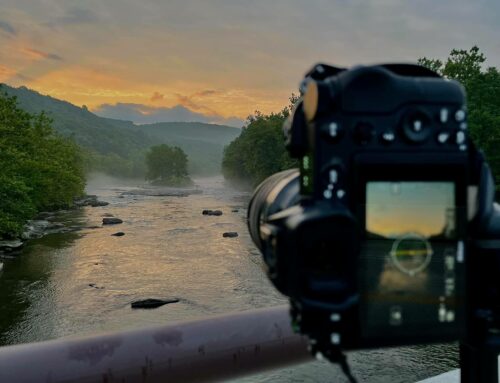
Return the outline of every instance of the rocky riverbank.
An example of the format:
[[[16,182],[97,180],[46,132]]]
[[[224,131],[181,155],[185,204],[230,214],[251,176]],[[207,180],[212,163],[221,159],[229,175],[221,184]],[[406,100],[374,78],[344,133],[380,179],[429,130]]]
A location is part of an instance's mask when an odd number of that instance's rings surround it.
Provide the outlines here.
[[[83,229],[83,227],[73,225],[69,226],[57,221],[58,210],[53,212],[41,212],[33,219],[26,222],[22,234],[18,237],[10,239],[0,240],[0,257],[7,257],[16,255],[22,249],[26,242],[32,239],[37,239],[49,234],[74,232]],[[87,195],[75,200],[73,204],[73,209],[79,209],[87,206],[94,207],[105,206],[109,204],[108,202],[100,201],[96,195]]]

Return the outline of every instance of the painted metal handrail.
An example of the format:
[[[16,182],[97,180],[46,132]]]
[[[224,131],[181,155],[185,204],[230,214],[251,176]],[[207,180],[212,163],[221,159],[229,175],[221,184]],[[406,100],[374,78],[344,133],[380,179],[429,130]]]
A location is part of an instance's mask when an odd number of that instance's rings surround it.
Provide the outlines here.
[[[281,306],[213,317],[201,320],[177,323],[164,326],[80,338],[60,339],[46,342],[0,347],[0,383],[45,382],[49,383],[64,382],[100,383],[161,382],[199,382],[218,381],[312,360],[308,352],[306,339],[292,332],[287,306]]]

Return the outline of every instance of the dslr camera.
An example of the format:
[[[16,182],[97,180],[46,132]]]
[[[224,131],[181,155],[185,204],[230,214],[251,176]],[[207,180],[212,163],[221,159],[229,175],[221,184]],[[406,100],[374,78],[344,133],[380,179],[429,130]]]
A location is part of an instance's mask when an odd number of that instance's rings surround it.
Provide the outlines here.
[[[461,84],[441,77],[433,71],[417,65],[393,64],[355,67],[346,69],[320,64],[307,73],[301,87],[302,94],[284,128],[286,146],[291,156],[298,160],[299,168],[274,174],[257,187],[248,208],[248,225],[253,240],[262,253],[268,276],[276,288],[289,298],[293,328],[308,337],[311,351],[335,362],[341,360],[343,350],[455,341],[461,341],[462,374],[475,374],[471,381],[479,382],[478,369],[484,372],[485,354],[496,355],[500,344],[496,337],[500,329],[500,209],[494,202],[495,186],[489,166],[469,136],[465,93]]]

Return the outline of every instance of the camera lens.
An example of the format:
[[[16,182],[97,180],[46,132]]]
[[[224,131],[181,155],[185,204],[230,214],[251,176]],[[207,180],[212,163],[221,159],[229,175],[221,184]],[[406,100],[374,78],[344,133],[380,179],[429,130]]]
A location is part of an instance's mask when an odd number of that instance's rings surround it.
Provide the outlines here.
[[[299,170],[295,169],[291,169],[273,175],[262,182],[256,189],[249,204],[248,213],[248,223],[249,231],[253,241],[260,250],[264,249],[260,232],[260,228],[265,219],[271,215],[299,203],[300,195]]]

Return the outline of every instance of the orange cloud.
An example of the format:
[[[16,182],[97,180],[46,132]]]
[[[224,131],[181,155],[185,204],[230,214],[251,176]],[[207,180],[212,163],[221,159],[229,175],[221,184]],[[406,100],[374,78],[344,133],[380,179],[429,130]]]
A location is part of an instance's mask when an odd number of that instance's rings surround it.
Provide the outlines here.
[[[7,82],[8,80],[16,75],[16,71],[13,69],[6,66],[0,65],[0,82]]]

